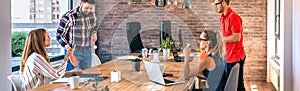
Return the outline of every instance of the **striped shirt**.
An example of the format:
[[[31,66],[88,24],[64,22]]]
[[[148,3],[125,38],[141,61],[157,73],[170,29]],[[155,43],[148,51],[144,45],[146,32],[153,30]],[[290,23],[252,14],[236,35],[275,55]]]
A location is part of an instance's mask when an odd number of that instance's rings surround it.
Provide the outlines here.
[[[97,32],[96,23],[97,20],[95,12],[88,15],[83,15],[79,12],[80,8],[80,6],[78,6],[78,7],[70,11],[63,15],[57,28],[57,30],[56,37],[61,46],[67,49],[68,48],[73,46],[74,45],[81,47],[90,47],[91,45],[91,36],[92,34]]]
[[[63,62],[61,66],[60,66],[56,69],[52,67],[52,65],[47,62],[42,56],[34,52],[28,58],[26,64],[25,62],[25,66],[23,74],[21,77],[22,81],[22,91],[25,91],[30,89],[35,88],[42,85],[47,84],[51,81],[50,80],[58,79],[62,77],[64,75],[67,63],[68,62]]]

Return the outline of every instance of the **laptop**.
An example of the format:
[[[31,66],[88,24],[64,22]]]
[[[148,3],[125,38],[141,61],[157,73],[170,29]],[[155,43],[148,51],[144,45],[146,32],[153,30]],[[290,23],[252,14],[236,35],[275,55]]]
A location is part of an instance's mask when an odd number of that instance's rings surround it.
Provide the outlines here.
[[[171,46],[171,50],[175,61],[178,62],[184,62],[184,55],[183,54],[179,55],[177,48],[174,44]],[[189,61],[192,61],[193,57],[197,56],[197,54],[193,54],[191,53]],[[193,50],[190,52],[195,52],[198,50]]]
[[[175,78],[170,79],[164,78],[159,64],[153,63],[147,61],[143,61],[144,65],[146,69],[146,71],[148,75],[149,80],[150,80],[156,83],[163,85],[173,85],[177,84],[186,83],[184,82],[186,81]]]

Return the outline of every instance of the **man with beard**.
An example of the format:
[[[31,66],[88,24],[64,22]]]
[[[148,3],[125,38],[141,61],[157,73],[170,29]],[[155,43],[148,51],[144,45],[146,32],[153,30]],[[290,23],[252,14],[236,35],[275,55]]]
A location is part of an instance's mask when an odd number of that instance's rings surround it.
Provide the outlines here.
[[[244,83],[243,72],[244,63],[246,56],[246,54],[244,50],[243,41],[243,35],[242,20],[240,16],[229,7],[229,4],[230,0],[215,0],[215,7],[214,7],[217,13],[220,13],[220,21],[221,27],[223,34],[225,42],[226,50],[225,56],[227,64],[227,72],[229,72],[236,63],[240,64],[240,69],[238,82],[238,86],[237,91],[245,91]]]
[[[91,41],[96,41],[97,39],[97,31],[96,22],[97,20],[96,15],[93,11],[93,10],[95,6],[95,0],[81,0],[78,7],[70,11],[69,11],[63,15],[58,26],[56,35],[57,39],[61,46],[67,49],[71,47],[72,48],[76,46],[76,49],[74,53],[75,56],[78,61],[78,65],[72,61],[69,60],[67,66],[66,71],[69,71],[75,68],[86,69],[91,67],[92,50]]]

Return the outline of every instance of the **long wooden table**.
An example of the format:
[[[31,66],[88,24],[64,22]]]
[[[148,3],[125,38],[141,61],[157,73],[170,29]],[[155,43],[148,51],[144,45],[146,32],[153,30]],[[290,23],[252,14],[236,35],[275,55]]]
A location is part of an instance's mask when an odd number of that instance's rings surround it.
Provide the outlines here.
[[[97,86],[99,91],[107,85],[108,86],[110,91],[163,91],[181,91],[187,89],[192,82],[192,80],[186,80],[186,82],[182,84],[180,84],[169,86],[164,86],[153,82],[149,80],[143,62],[141,65],[141,71],[137,72],[132,72],[131,61],[121,60],[116,60],[116,59],[109,62],[90,68],[83,71],[83,74],[93,74],[100,73],[105,76],[108,76],[109,78],[105,80],[100,82]],[[164,71],[168,73],[172,73],[176,76],[179,76],[181,80],[182,78],[183,80],[183,62],[176,62],[172,60],[172,56],[166,60],[161,60],[163,61],[159,63],[165,65],[165,67]],[[48,84],[29,90],[32,91],[72,91],[72,90],[69,86],[66,86],[66,83],[56,83],[54,84]],[[91,85],[97,83],[95,82],[88,82],[84,84],[80,84],[79,88],[73,90],[73,91],[88,91],[95,90],[95,88]],[[110,82],[110,72],[116,70],[122,71],[121,72],[121,81],[117,82]],[[196,61],[192,61],[191,66],[196,66],[194,65],[198,63]],[[148,60],[152,58],[147,58],[149,59],[144,59],[144,61],[150,61]]]

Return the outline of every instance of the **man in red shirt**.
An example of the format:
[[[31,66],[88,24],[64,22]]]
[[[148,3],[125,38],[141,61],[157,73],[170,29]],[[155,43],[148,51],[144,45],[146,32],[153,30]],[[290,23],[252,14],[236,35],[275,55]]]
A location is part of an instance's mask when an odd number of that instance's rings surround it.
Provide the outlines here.
[[[244,83],[243,72],[244,63],[246,56],[246,54],[244,50],[243,41],[243,35],[242,20],[240,16],[229,7],[229,4],[230,0],[215,0],[215,9],[217,13],[220,13],[220,21],[221,27],[223,34],[225,40],[226,50],[225,56],[227,64],[227,72],[231,72],[230,71],[235,64],[238,63],[240,64],[240,70],[239,75],[238,86],[237,91],[245,91]]]

